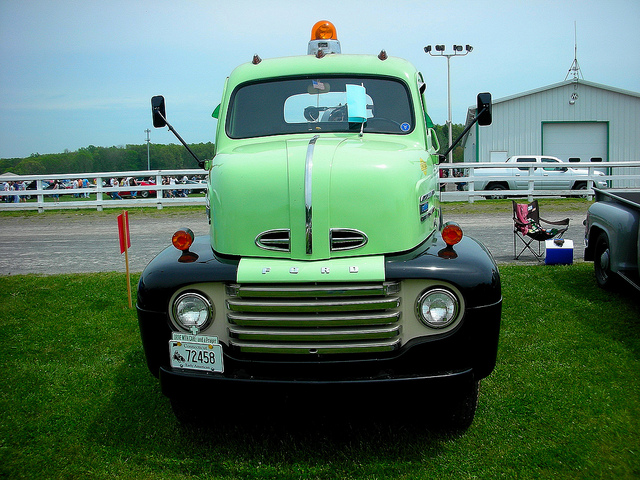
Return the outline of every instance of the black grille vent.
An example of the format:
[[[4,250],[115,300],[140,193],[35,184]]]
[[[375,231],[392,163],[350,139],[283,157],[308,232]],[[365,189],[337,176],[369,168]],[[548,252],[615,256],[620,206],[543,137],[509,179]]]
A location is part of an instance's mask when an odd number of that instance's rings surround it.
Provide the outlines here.
[[[290,231],[287,229],[279,229],[277,230],[269,230],[258,235],[255,241],[256,245],[261,248],[266,250],[286,252],[290,252]]]
[[[331,251],[339,251],[350,250],[362,247],[368,242],[367,236],[361,231],[353,229],[331,229],[330,234]]]

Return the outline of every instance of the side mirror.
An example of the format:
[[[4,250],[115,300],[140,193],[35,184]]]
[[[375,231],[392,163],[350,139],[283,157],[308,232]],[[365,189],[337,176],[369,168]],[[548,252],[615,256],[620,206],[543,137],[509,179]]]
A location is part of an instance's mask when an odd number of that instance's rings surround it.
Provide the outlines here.
[[[491,125],[492,121],[492,99],[490,93],[479,93],[477,97],[477,111],[478,117],[477,119],[480,126],[484,126]]]
[[[153,122],[153,126],[157,128],[163,127],[167,125],[166,117],[165,104],[165,100],[163,96],[153,96],[151,100]]]
[[[169,129],[183,145],[196,161],[201,168],[204,168],[205,162],[201,161],[166,119],[165,104],[164,96],[153,96],[151,100],[152,110],[153,126],[157,128],[167,126]]]
[[[449,153],[464,137],[472,127],[477,123],[482,126],[486,126],[492,124],[492,114],[491,112],[492,106],[490,93],[480,93],[477,97],[477,105],[476,118],[466,126],[462,133],[459,136],[441,157],[442,162],[442,157],[446,157]]]

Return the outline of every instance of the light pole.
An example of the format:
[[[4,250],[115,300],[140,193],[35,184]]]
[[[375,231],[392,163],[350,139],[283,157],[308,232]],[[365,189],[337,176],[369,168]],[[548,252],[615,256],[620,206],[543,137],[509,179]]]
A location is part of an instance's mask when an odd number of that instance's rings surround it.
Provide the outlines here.
[[[448,118],[447,122],[448,128],[448,146],[451,147],[452,143],[452,123],[451,100],[450,68],[450,58],[456,56],[465,56],[473,50],[473,46],[467,45],[466,46],[463,53],[463,45],[453,45],[453,53],[445,54],[445,45],[435,45],[435,49],[436,53],[432,53],[432,45],[425,46],[423,50],[431,56],[437,56],[446,57],[447,61],[447,78],[448,100]],[[448,162],[452,164],[452,151],[450,151],[448,155]]]
[[[147,150],[148,170],[150,170],[150,155],[149,151],[150,139],[150,129],[146,129],[145,131],[147,134],[146,142],[147,144]]]

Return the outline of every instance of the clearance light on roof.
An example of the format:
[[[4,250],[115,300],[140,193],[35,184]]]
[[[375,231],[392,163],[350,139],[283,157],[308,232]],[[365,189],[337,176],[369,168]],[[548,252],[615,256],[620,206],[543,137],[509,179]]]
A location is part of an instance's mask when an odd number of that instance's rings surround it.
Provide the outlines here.
[[[337,34],[335,26],[330,21],[323,20],[316,23],[313,27],[311,33],[311,39],[308,46],[308,54],[321,58],[328,54],[341,53],[340,43],[337,38]]]

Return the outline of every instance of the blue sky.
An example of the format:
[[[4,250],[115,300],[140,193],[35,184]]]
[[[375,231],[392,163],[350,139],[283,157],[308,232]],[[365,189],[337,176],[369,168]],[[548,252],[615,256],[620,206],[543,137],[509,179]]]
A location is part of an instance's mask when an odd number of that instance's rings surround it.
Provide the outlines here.
[[[633,91],[640,92],[640,0],[580,1],[493,1],[449,0],[432,1],[386,0],[327,2],[258,1],[112,0],[106,3],[92,0],[0,0],[0,158],[24,157],[34,153],[57,153],[90,145],[105,146],[145,143],[145,129],[151,128],[151,143],[178,143],[167,129],[152,129],[149,97],[160,93],[166,97],[168,119],[188,143],[212,141],[216,122],[210,114],[219,102],[225,77],[238,64],[250,61],[255,52],[264,58],[305,54],[311,26],[324,18],[335,23],[344,53],[377,53],[383,48],[391,55],[409,59],[426,77],[429,112],[435,123],[444,124],[447,118],[447,84],[446,59],[426,56],[424,45],[446,44],[448,52],[454,43],[473,45],[473,52],[465,57],[451,59],[452,109],[454,123],[463,123],[468,105],[474,104],[476,92],[487,91],[499,98],[564,81],[574,58],[574,21],[577,26],[578,60],[585,80]]]

